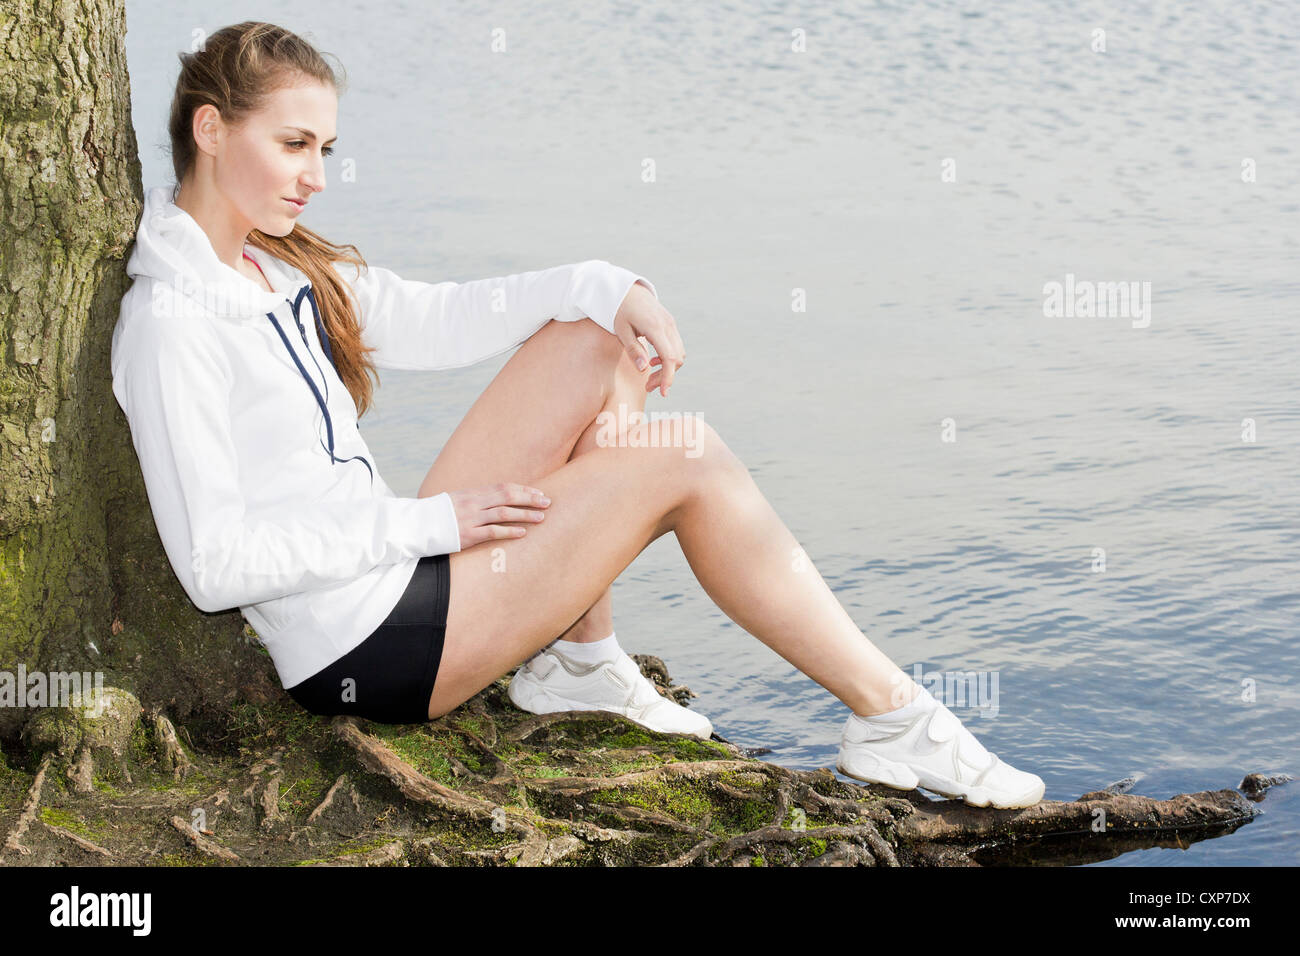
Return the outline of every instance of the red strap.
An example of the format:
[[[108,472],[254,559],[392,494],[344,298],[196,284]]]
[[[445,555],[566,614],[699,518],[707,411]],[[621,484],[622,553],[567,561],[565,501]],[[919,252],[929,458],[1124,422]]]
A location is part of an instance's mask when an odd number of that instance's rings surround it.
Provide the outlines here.
[[[250,256],[246,252],[243,252],[243,257],[248,260],[253,262],[258,269],[260,273],[262,273],[265,279],[265,274],[258,263]]]

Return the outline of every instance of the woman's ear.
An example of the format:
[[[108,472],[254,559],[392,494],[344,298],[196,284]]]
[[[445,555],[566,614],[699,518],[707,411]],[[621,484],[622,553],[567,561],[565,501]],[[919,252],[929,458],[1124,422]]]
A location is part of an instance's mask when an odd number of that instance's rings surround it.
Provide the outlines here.
[[[211,156],[215,154],[219,137],[221,125],[220,114],[216,107],[211,104],[203,104],[196,109],[193,117],[192,130],[197,149]]]

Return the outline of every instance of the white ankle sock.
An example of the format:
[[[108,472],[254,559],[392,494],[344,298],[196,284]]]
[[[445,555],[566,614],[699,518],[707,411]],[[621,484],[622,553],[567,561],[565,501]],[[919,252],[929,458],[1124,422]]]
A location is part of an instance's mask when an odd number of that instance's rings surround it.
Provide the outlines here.
[[[866,727],[879,722],[887,723],[891,722],[911,720],[919,714],[938,706],[939,702],[934,698],[924,686],[918,685],[919,692],[911,702],[893,710],[878,714],[864,716],[853,713],[853,717]]]
[[[623,652],[616,639],[616,631],[604,639],[588,642],[577,642],[558,639],[550,647],[566,657],[584,663],[594,663],[607,660],[612,661],[619,659]]]

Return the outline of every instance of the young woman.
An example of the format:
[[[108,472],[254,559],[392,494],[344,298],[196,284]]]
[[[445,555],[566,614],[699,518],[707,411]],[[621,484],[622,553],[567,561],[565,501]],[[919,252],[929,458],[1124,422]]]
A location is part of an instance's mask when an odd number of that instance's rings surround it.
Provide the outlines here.
[[[185,592],[204,612],[239,607],[263,641],[289,694],[316,714],[352,713],[388,722],[427,720],[445,714],[521,663],[510,684],[511,700],[532,713],[585,709],[613,710],[656,730],[709,736],[710,721],[657,694],[613,635],[609,586],[650,542],[672,531],[704,590],[729,617],[831,692],[850,709],[836,766],[849,777],[902,789],[921,787],[977,805],[1031,806],[1043,796],[1043,782],[990,754],[943,704],[913,682],[860,632],[721,436],[699,419],[689,419],[685,448],[680,421],[636,421],[611,439],[603,411],[626,423],[656,387],[666,397],[686,354],[674,321],[647,279],[598,259],[466,284],[417,282],[366,264],[354,247],[331,244],[297,221],[325,187],[323,161],[336,137],[338,78],[319,53],[299,37],[269,24],[248,21],[214,33],[200,52],[183,55],[169,125],[177,189],[150,189],[128,268],[133,279],[113,337],[114,391],[127,416],[162,543]],[[370,374],[377,368],[437,370],[470,364],[519,346],[443,447],[414,498],[397,497],[382,479],[356,423],[371,402]]]

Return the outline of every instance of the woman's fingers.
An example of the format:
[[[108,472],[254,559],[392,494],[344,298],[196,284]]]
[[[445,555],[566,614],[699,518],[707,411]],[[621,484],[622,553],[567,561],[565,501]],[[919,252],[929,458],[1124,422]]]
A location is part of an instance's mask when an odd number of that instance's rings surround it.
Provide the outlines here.
[[[485,524],[477,527],[474,532],[475,538],[474,543],[480,543],[487,540],[521,537],[525,535],[527,528],[517,525],[507,525]]]
[[[515,483],[503,482],[487,491],[488,506],[509,505],[544,507],[549,504],[549,500],[541,490],[534,487]]]
[[[512,483],[502,483],[487,499],[479,515],[480,527],[492,540],[526,535],[526,528],[510,522],[538,523],[545,518],[544,508],[549,504],[549,500],[539,489]]]
[[[648,354],[641,337],[634,332],[630,325],[616,326],[616,333],[623,345],[625,350],[638,369],[644,371],[648,364]]]
[[[660,379],[661,394],[666,396],[667,388],[671,386],[675,366],[670,345],[661,332],[650,340],[660,360],[660,364],[655,373]]]
[[[502,482],[494,485],[451,493],[460,526],[462,549],[471,547],[483,541],[522,536],[527,531],[523,524],[536,523],[544,518],[544,510],[551,502],[540,489],[518,483]]]
[[[485,509],[485,519],[493,523],[514,522],[519,521],[534,522],[542,520],[546,513],[539,508],[515,508],[503,506],[498,506]]]
[[[683,364],[683,360],[675,356],[671,353],[667,353],[667,361],[664,357],[665,353],[662,352],[651,361],[657,367],[645,384],[647,391],[652,391],[656,388],[661,388],[661,393],[665,398],[673,382],[676,370]]]
[[[659,377],[656,381],[661,384],[661,392],[665,397],[672,384],[677,370],[685,361],[685,349],[675,322],[668,311],[659,306],[658,314],[643,323],[644,316],[634,315],[625,319],[622,308],[616,318],[614,332],[640,372],[654,366],[658,366]],[[657,355],[650,355],[651,347]],[[647,391],[654,390],[648,386]]]

